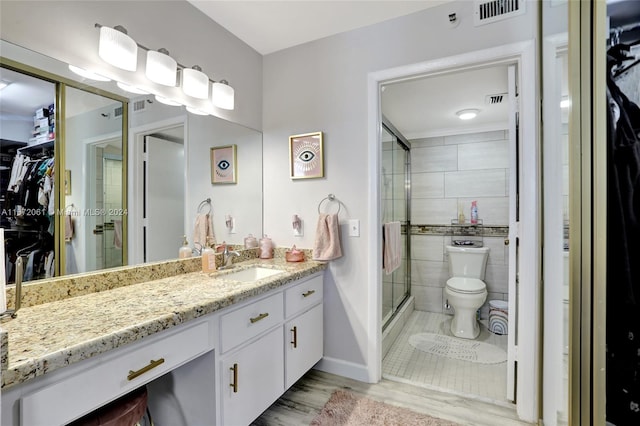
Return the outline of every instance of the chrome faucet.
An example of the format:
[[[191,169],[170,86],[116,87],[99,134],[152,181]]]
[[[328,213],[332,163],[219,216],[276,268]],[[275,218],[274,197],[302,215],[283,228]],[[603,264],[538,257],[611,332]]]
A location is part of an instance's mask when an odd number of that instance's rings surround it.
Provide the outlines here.
[[[232,261],[233,257],[239,257],[240,253],[237,251],[231,251],[230,252],[228,244],[227,246],[226,244],[223,253],[223,265],[220,269],[228,269],[233,267]]]

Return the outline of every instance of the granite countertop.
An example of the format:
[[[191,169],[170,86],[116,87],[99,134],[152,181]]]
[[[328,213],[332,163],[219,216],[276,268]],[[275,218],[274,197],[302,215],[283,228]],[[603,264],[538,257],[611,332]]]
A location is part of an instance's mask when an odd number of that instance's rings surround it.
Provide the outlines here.
[[[254,259],[238,263],[234,269],[207,274],[200,272],[187,273],[33,306],[21,309],[17,318],[1,323],[2,330],[8,333],[8,351],[3,366],[1,387],[4,389],[136,341],[153,334],[162,331],[287,284],[305,276],[324,270],[327,264],[313,261],[290,263],[277,258],[268,260]],[[258,264],[266,268],[282,269],[287,272],[249,283],[225,279],[226,274]]]

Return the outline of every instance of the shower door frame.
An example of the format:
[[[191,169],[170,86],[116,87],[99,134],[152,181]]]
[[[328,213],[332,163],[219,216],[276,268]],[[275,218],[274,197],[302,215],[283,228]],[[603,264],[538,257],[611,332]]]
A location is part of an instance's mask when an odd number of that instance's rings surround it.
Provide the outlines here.
[[[411,295],[411,144],[391,122],[382,114],[382,119],[381,128],[385,130],[395,137],[393,143],[398,145],[403,149],[405,157],[404,165],[405,183],[404,187],[405,207],[405,221],[401,222],[405,227],[405,234],[404,255],[405,259],[404,264],[404,294],[401,301],[395,307],[395,297],[394,292],[395,284],[392,280],[391,307],[391,314],[382,325],[382,332],[386,329],[396,316],[399,311],[409,299]],[[381,298],[381,304],[385,301]],[[384,287],[384,280],[382,284]]]

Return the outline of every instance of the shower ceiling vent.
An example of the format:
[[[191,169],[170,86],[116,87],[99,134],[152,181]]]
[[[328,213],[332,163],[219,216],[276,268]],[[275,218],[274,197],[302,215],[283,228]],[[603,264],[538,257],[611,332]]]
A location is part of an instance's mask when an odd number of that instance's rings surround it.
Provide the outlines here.
[[[496,94],[486,95],[485,99],[485,103],[490,105],[503,103],[505,101],[507,97],[507,93],[499,93],[501,94]]]
[[[525,0],[476,0],[475,2],[474,25],[477,26],[487,24],[521,15],[525,13]]]

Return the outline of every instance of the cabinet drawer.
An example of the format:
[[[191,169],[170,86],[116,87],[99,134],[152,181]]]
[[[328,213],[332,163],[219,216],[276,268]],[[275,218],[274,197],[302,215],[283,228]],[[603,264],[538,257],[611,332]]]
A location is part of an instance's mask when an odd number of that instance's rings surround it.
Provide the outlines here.
[[[280,323],[283,319],[283,297],[281,292],[223,315],[220,320],[221,332],[221,352],[223,353],[271,328]]]
[[[205,322],[183,329],[163,338],[154,339],[153,343],[141,342],[135,343],[136,348],[127,350],[120,355],[111,356],[103,362],[92,363],[84,370],[25,396],[21,400],[21,424],[31,426],[44,425],[49,426],[67,423],[100,407],[106,403],[130,391],[143,385],[211,349],[209,343],[209,322]]]
[[[322,300],[323,296],[323,279],[322,274],[294,286],[285,292],[285,301],[286,316],[287,318],[294,314],[314,305]]]

